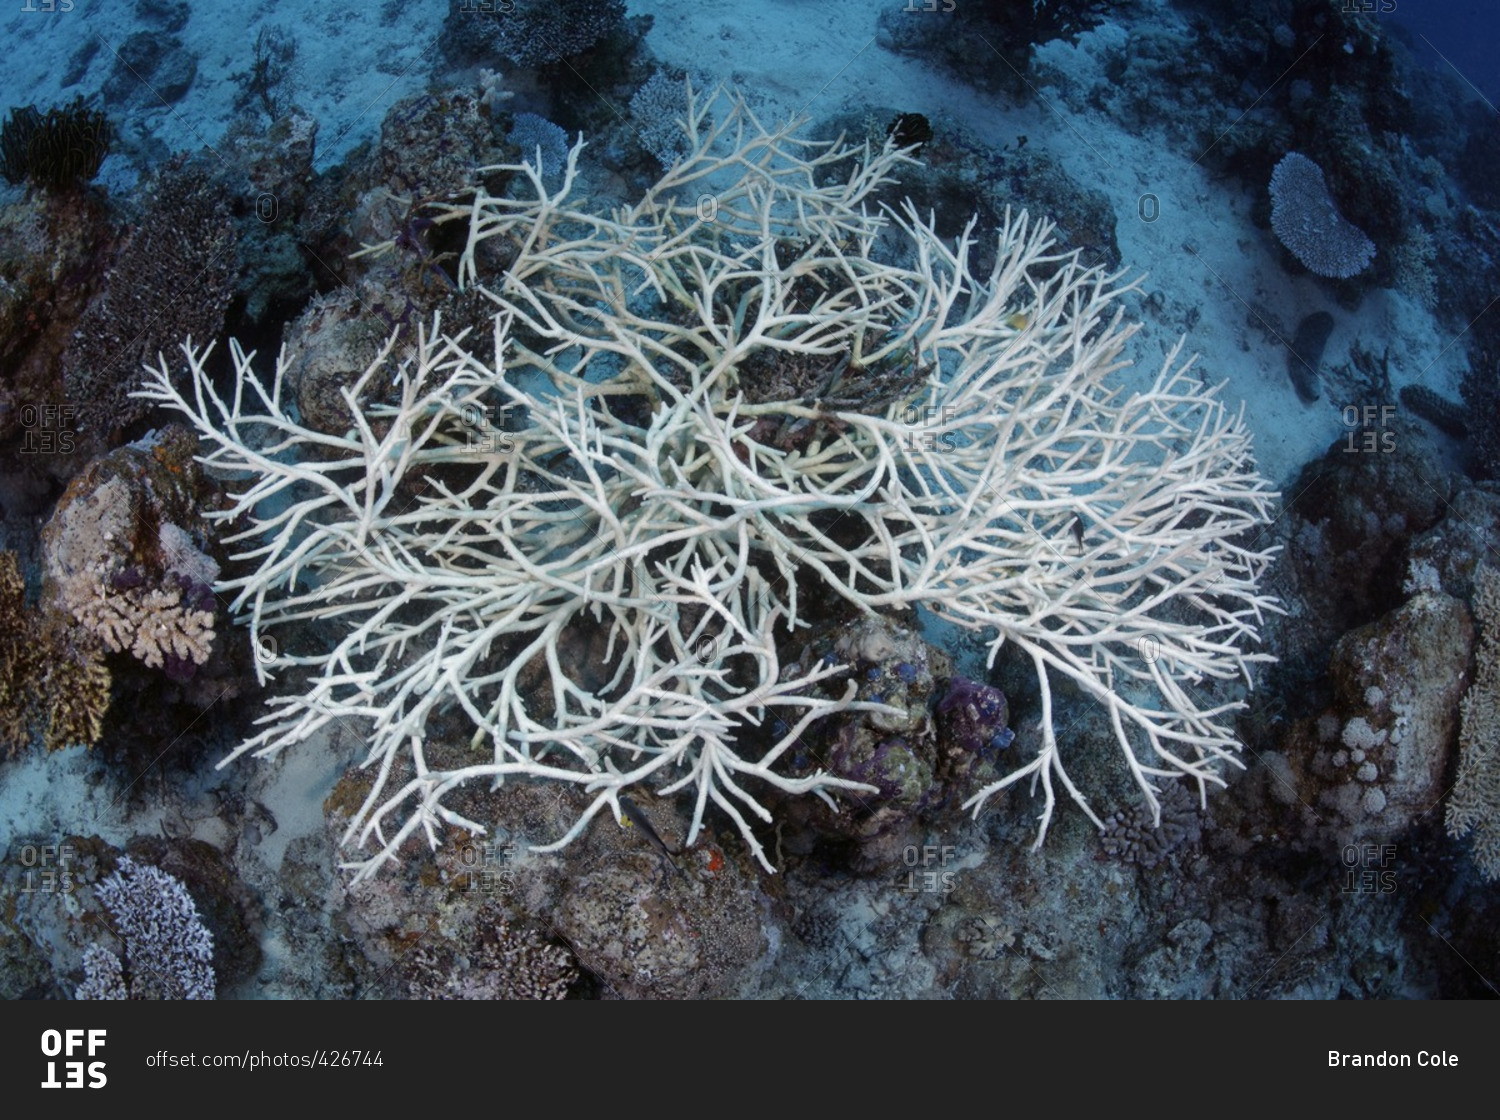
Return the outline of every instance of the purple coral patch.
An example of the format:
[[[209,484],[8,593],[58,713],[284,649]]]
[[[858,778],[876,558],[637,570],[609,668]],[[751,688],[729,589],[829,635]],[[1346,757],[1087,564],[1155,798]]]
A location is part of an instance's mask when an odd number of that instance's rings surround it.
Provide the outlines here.
[[[987,754],[1007,748],[1015,737],[1008,727],[1008,705],[1004,693],[997,688],[961,677],[953,677],[936,709],[939,731],[949,747],[976,754]]]
[[[145,581],[144,573],[138,568],[134,567],[127,567],[113,573],[110,579],[112,588],[117,591],[125,591],[140,587]]]

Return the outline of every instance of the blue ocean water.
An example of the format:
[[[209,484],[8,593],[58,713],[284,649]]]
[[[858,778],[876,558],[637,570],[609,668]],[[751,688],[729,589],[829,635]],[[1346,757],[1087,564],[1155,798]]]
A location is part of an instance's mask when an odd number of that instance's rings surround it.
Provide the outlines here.
[[[1435,0],[1421,4],[1390,3],[1390,18],[1403,32],[1415,58],[1433,70],[1457,76],[1492,108],[1500,104],[1500,65],[1496,62],[1494,46],[1500,39],[1500,12],[1492,5],[1471,0]]]

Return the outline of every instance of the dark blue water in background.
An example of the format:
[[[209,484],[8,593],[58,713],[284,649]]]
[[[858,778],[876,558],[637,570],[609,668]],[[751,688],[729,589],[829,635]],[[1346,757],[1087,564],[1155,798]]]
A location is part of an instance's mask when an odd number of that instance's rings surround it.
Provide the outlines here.
[[[1493,109],[1500,105],[1500,61],[1496,58],[1500,43],[1500,4],[1492,0],[1363,0],[1351,0],[1351,6],[1365,10],[1374,7],[1378,18],[1390,20],[1403,31],[1415,58],[1440,72],[1456,75]],[[1395,9],[1381,14],[1386,7]]]

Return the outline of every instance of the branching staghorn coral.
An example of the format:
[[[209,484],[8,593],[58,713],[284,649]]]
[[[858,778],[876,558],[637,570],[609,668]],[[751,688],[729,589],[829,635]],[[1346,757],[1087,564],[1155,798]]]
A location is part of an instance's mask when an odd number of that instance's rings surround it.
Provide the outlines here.
[[[575,784],[594,796],[555,851],[638,782],[694,794],[690,844],[711,801],[734,821],[755,857],[771,865],[745,814],[771,819],[746,780],[822,796],[871,788],[823,771],[788,777],[783,758],[814,719],[877,706],[815,688],[843,667],[784,662],[778,651],[815,591],[869,613],[920,607],[987,638],[991,663],[1008,642],[1034,664],[1043,712],[1030,761],[970,799],[976,814],[990,795],[1029,776],[1045,795],[1037,843],[1046,835],[1058,782],[1100,824],[1066,770],[1053,724],[1052,682],[1066,678],[1098,702],[1153,813],[1160,780],[1188,777],[1202,793],[1236,757],[1227,701],[1199,703],[1196,683],[1249,675],[1257,621],[1274,603],[1256,589],[1269,555],[1239,541],[1266,520],[1274,496],[1255,472],[1246,429],[1172,352],[1149,392],[1124,399],[1106,384],[1131,333],[1116,305],[1127,286],[1051,249],[1049,225],[1007,215],[991,275],[972,273],[973,226],[948,244],[914,210],[873,212],[870,196],[909,158],[902,152],[799,140],[795,122],[769,130],[737,98],[688,96],[686,155],[634,206],[605,216],[574,200],[580,142],[559,179],[527,164],[503,167],[520,188],[447,210],[438,220],[469,223],[459,277],[496,303],[492,359],[434,328],[400,351],[394,338],[346,396],[351,428],[340,437],[307,430],[289,408],[284,353],[268,385],[236,345],[233,394],[216,393],[200,352],[186,346],[190,389],[178,391],[163,358],[145,392],[184,413],[213,450],[204,462],[246,480],[223,517],[250,519],[236,537],[253,572],[221,583],[253,633],[314,619],[340,627],[334,649],[280,660],[311,670],[306,692],[277,699],[264,729],[232,754],[273,755],[339,718],[368,719],[373,786],[345,839],[376,850],[347,866],[371,875],[419,828],[435,846],[439,823],[483,830],[443,804],[458,785],[523,776]],[[430,767],[429,720],[457,706],[475,728],[469,765]],[[563,660],[570,639],[597,628],[608,636],[598,663]],[[763,386],[794,382],[806,391],[767,396]]]

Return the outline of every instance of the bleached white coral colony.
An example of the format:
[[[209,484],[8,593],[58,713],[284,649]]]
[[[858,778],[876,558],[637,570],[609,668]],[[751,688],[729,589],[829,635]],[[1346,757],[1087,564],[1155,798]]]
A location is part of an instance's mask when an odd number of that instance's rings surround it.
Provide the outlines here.
[[[338,628],[332,649],[277,659],[307,671],[306,691],[274,700],[261,731],[231,754],[274,755],[336,720],[364,721],[374,782],[345,839],[363,850],[348,866],[371,875],[419,828],[436,845],[440,822],[483,831],[443,803],[459,785],[524,778],[570,783],[593,796],[557,850],[636,783],[693,795],[691,843],[710,801],[730,817],[759,861],[771,865],[745,813],[768,820],[757,786],[822,795],[867,787],[824,771],[789,777],[783,759],[812,721],[866,704],[824,685],[842,666],[784,661],[777,648],[803,619],[811,585],[862,613],[917,607],[985,637],[991,661],[1009,643],[1032,662],[1040,688],[1040,724],[1020,730],[1018,768],[971,796],[971,807],[1026,777],[1044,794],[1038,844],[1050,823],[1057,782],[1099,823],[1066,769],[1053,723],[1053,684],[1065,678],[1096,702],[1147,802],[1166,779],[1192,780],[1201,794],[1237,756],[1227,700],[1204,700],[1208,678],[1249,677],[1258,620],[1273,603],[1256,586],[1270,555],[1252,542],[1275,497],[1255,471],[1246,429],[1172,352],[1149,391],[1126,397],[1107,383],[1135,326],[1122,325],[1119,298],[1130,286],[1051,249],[1050,225],[1007,214],[992,271],[975,275],[973,225],[951,244],[909,205],[900,213],[871,205],[910,153],[799,139],[796,122],[768,130],[737,97],[688,98],[685,155],[631,208],[603,214],[578,199],[580,142],[560,178],[517,164],[504,198],[484,192],[441,218],[469,223],[459,280],[495,303],[493,348],[432,330],[387,348],[350,391],[348,432],[329,436],[302,426],[288,402],[286,354],[268,386],[236,346],[233,393],[216,394],[200,352],[185,346],[190,376],[180,392],[163,360],[147,393],[187,414],[211,450],[205,462],[242,481],[226,519],[254,571],[223,582],[256,641],[290,623],[317,619]],[[470,760],[455,768],[428,765],[433,717],[457,706],[475,728]],[[588,666],[559,654],[586,627],[608,634],[606,655]],[[783,729],[746,752],[746,724]]]

